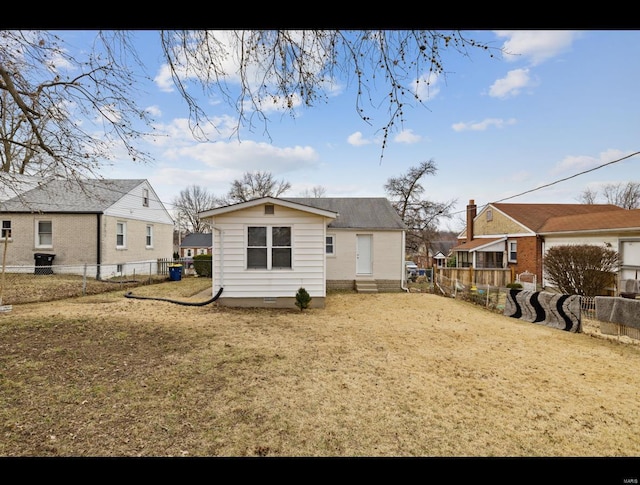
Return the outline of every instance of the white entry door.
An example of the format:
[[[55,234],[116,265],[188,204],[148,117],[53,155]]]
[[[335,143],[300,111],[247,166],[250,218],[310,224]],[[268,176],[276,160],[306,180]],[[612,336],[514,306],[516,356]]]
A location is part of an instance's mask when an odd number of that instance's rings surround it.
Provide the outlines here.
[[[356,268],[356,274],[361,275],[372,275],[372,235],[357,235],[356,261],[357,259]]]

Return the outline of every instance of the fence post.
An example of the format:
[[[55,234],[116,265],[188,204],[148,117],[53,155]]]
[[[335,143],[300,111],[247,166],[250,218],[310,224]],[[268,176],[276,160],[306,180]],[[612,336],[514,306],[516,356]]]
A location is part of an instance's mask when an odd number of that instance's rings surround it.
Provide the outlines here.
[[[83,296],[86,295],[87,277],[87,263],[84,264],[83,275],[83,281],[82,292]]]

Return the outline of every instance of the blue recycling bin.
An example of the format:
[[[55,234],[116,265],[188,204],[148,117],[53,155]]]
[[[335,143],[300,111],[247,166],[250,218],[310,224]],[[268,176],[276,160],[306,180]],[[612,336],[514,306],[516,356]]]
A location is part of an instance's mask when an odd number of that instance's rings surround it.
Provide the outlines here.
[[[178,264],[172,264],[170,265],[169,266],[169,276],[171,281],[179,281],[181,280],[182,270],[182,265]]]

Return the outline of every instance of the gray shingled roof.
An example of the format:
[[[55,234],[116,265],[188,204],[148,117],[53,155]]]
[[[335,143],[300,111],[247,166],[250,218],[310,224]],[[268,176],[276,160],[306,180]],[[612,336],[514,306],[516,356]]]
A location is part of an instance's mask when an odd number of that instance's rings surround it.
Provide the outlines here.
[[[66,180],[50,179],[39,186],[26,191],[5,201],[0,201],[0,212],[23,212],[62,213],[101,213],[107,209],[136,187],[144,182],[144,179],[98,179],[86,180],[81,183]]]
[[[292,202],[338,213],[338,217],[329,224],[329,228],[381,229],[392,230],[406,230],[406,226],[389,201],[385,197],[369,198],[358,198],[354,197],[336,198],[329,197],[311,198],[297,198],[281,197],[281,199]]]
[[[183,247],[188,247],[207,248],[212,246],[212,233],[194,233],[186,235],[179,246]]]

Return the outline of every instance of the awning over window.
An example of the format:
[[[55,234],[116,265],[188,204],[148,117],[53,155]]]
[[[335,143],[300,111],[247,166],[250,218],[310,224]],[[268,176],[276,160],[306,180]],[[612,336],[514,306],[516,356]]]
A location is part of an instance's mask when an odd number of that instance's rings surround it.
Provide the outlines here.
[[[466,252],[496,252],[504,250],[504,246],[502,243],[507,239],[505,235],[504,237],[494,238],[481,238],[475,239],[469,242],[466,242],[458,246],[453,248],[453,251]]]

